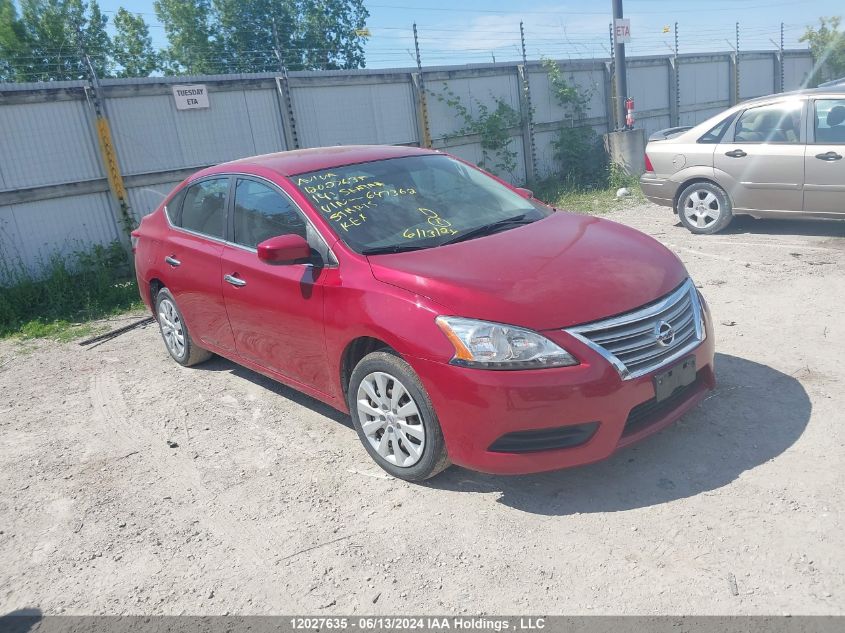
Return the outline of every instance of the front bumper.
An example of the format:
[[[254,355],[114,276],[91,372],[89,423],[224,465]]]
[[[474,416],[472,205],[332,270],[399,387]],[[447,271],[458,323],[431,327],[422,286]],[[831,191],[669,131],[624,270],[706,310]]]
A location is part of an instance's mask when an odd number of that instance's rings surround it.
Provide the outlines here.
[[[653,172],[646,172],[641,176],[639,181],[641,189],[643,193],[650,202],[664,206],[673,206],[674,202],[674,198],[677,192],[679,184],[666,178],[657,177]]]
[[[704,341],[687,356],[695,356],[697,373],[696,383],[661,403],[654,403],[653,375],[671,368],[671,364],[636,379],[622,380],[616,370],[594,350],[570,337],[559,340],[582,362],[578,366],[553,369],[517,371],[495,371],[463,368],[444,363],[420,359],[408,359],[422,380],[437,413],[451,462],[478,471],[501,474],[525,474],[559,469],[586,464],[607,458],[620,448],[629,445],[670,425],[701,401],[707,392],[715,387],[714,358],[714,338],[708,313],[705,322],[707,335]],[[588,440],[577,446],[530,452],[502,452],[489,449],[502,437],[515,432],[585,425],[598,423]]]

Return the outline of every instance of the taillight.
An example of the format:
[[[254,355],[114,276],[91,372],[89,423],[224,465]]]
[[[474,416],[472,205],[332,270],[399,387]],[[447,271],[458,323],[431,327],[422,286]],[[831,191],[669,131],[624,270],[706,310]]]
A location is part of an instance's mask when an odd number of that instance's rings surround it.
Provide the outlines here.
[[[133,254],[136,252],[138,242],[139,238],[136,232],[132,231],[130,238],[131,246],[131,250]]]
[[[653,172],[655,171],[648,155],[646,153],[645,156],[645,168],[647,172]]]

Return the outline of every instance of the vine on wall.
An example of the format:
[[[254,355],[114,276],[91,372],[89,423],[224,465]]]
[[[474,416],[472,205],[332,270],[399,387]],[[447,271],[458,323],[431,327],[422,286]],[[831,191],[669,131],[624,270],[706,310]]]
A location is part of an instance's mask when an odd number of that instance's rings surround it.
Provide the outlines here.
[[[482,154],[482,159],[478,165],[495,173],[500,176],[509,176],[513,181],[516,176],[518,154],[512,145],[511,129],[522,124],[521,114],[501,98],[494,97],[495,107],[492,108],[473,97],[475,116],[456,94],[444,83],[441,93],[431,92],[432,96],[452,108],[463,122],[461,129],[447,136],[449,139],[472,134],[479,135]]]
[[[601,138],[592,127],[586,123],[589,102],[594,94],[594,89],[585,90],[565,78],[557,63],[550,59],[543,59],[542,63],[547,73],[552,94],[557,102],[567,112],[569,124],[559,130],[557,138],[553,141],[554,157],[560,165],[563,179],[567,184],[577,188],[601,186],[608,184],[608,158]]]

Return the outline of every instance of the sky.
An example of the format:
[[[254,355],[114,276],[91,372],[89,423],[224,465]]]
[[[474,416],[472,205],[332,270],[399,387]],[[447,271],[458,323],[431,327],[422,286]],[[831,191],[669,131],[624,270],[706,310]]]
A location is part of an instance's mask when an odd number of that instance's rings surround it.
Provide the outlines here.
[[[524,22],[526,50],[529,59],[551,58],[608,57],[610,46],[608,27],[611,20],[611,0],[552,1],[541,0],[365,0],[370,15],[368,26],[371,36],[365,48],[367,68],[406,67],[415,65],[412,24],[417,23],[422,61],[425,66],[512,61],[521,58],[519,23]],[[678,22],[679,53],[727,51],[736,45],[736,22],[740,23],[739,38],[740,50],[773,50],[779,41],[782,22],[786,48],[807,48],[797,40],[808,25],[816,24],[820,16],[845,15],[845,3],[840,0],[624,0],[624,14],[631,20],[632,42],[625,47],[628,55],[667,54],[674,48],[674,24]],[[120,6],[143,15],[149,25],[155,47],[166,45],[164,30],[156,19],[152,0],[100,0],[101,7],[111,17]]]

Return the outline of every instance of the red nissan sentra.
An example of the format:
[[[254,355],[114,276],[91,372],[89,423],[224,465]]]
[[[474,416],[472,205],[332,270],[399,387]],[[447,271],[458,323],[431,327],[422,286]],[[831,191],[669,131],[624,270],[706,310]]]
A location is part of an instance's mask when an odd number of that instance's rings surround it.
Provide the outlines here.
[[[356,146],[299,150],[244,159],[205,169],[183,182],[133,234],[140,294],[158,320],[167,350],[177,362],[188,367],[219,354],[351,414],[359,438],[375,462],[392,475],[409,481],[430,478],[452,463],[490,473],[531,473],[596,462],[677,420],[714,387],[714,340],[708,308],[677,257],[651,237],[610,221],[555,210],[469,164],[439,152],[406,147]]]

